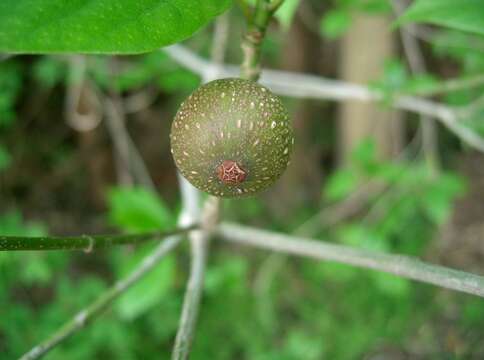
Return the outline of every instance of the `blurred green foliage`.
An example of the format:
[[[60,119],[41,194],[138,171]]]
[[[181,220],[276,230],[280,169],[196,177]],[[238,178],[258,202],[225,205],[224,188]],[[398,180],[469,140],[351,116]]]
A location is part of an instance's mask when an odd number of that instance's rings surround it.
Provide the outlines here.
[[[484,307],[481,299],[441,290],[390,275],[333,263],[282,257],[264,252],[229,247],[213,240],[207,272],[205,291],[193,351],[192,359],[253,359],[257,360],[328,359],[354,359],[389,356],[395,351],[411,358],[421,356],[434,359],[472,359],[481,357]],[[356,148],[347,167],[331,171],[322,188],[322,195],[317,208],[293,209],[286,219],[277,218],[262,197],[225,201],[224,218],[286,232],[297,232],[298,226],[323,208],[343,202],[369,182],[378,183],[383,189],[369,196],[362,212],[333,226],[313,229],[317,238],[373,250],[427,257],[440,226],[447,221],[456,199],[466,191],[466,180],[457,173],[447,170],[434,175],[418,160],[383,161],[379,158],[373,141],[365,141]],[[14,359],[49,335],[94,299],[117,279],[129,273],[157,244],[147,244],[137,248],[127,247],[92,253],[60,252],[0,253],[0,359]],[[154,270],[127,292],[93,324],[51,352],[46,358],[51,360],[120,359],[168,359],[178,324],[189,264],[187,247],[182,248],[166,257]],[[162,52],[157,51],[149,54],[116,59],[93,56],[87,58],[87,75],[103,92],[115,91],[127,96],[151,87],[162,94],[180,97],[199,85],[199,77],[179,67]],[[24,61],[11,60],[0,62],[0,135],[13,131],[21,95],[31,80],[45,89],[65,88],[71,79],[68,59],[58,56],[40,56]],[[142,188],[114,187],[107,193],[107,209],[102,223],[124,232],[174,228],[178,205]],[[438,34],[431,44],[434,55],[459,63],[459,76],[470,76],[484,72],[483,39],[449,29]],[[398,94],[426,91],[437,88],[442,80],[428,75],[411,76],[402,61],[389,58],[381,77],[371,85],[389,102]],[[338,0],[321,16],[320,33],[333,39],[345,34],[357,12],[376,13],[389,11],[388,1]],[[47,232],[45,225],[24,220],[20,211],[1,208],[0,233],[7,235],[39,235]],[[3,136],[0,145],[0,176],[16,165],[16,147],[29,145],[4,142]],[[443,98],[451,105],[466,105],[482,93],[483,87],[455,91]],[[278,20],[287,29],[295,16],[297,0],[291,0],[277,12]],[[270,34],[263,48],[266,57],[275,62],[282,48],[278,38]],[[468,124],[484,132],[481,111],[466,120]],[[199,53],[209,54],[207,37],[201,37],[196,45]],[[62,147],[56,145],[48,161],[64,157]]]
[[[457,2],[453,0],[416,0],[399,20],[399,23],[412,22],[424,22],[443,26],[459,30],[471,32],[484,35],[484,17],[482,11],[484,7],[484,0],[461,0]]]
[[[0,131],[8,127],[12,123],[15,118],[15,112],[14,108],[16,103],[16,100],[19,95],[22,88],[22,73],[20,64],[13,60],[0,61]]]
[[[375,14],[388,13],[391,9],[387,0],[332,0],[333,7],[323,15],[320,21],[320,31],[322,35],[330,39],[336,39],[345,34],[350,27],[353,21],[354,15],[358,13]]]

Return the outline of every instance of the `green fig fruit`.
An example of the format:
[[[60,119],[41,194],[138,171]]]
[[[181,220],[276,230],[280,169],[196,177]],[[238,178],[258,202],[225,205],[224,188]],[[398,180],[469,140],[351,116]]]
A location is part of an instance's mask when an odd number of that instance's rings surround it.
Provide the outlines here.
[[[212,81],[195,90],[180,106],[171,127],[171,149],[176,165],[184,177],[197,188],[218,197],[236,197],[254,194],[271,186],[282,174],[287,167],[294,143],[294,136],[287,111],[279,98],[266,88],[252,81],[235,78],[227,78]]]

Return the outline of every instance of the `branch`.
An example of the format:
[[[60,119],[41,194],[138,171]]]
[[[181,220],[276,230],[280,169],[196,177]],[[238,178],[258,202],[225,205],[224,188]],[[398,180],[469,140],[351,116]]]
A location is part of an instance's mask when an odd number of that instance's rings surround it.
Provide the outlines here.
[[[435,120],[427,115],[420,115],[420,124],[422,135],[422,148],[427,165],[432,173],[436,173],[440,166],[440,161],[438,151],[437,129],[436,127]],[[417,39],[412,36],[408,29],[408,26],[404,25],[399,30],[404,52],[408,60],[410,68],[412,74],[425,73],[426,69],[425,61]],[[396,17],[398,17],[404,13],[406,7],[398,0],[392,0],[391,4],[393,7]]]
[[[382,94],[372,90],[366,86],[338,80],[334,80],[312,75],[273,70],[263,70],[261,76],[261,83],[280,95],[297,98],[340,101],[353,100],[368,102],[368,101],[382,101]],[[392,107],[436,118],[445,126],[467,144],[476,149],[484,152],[484,139],[467,127],[459,123],[460,118],[459,113],[463,109],[456,109],[441,103],[424,99],[419,97],[402,95],[395,98]],[[224,77],[238,76],[238,67],[229,65],[219,66],[202,58],[190,50],[180,45],[175,45],[161,49],[177,62],[188,69],[203,76],[206,73],[217,73]]]
[[[198,227],[196,224],[169,231],[160,231],[136,234],[112,235],[86,235],[58,237],[45,236],[37,237],[11,236],[0,236],[0,251],[14,251],[37,250],[41,251],[50,250],[81,250],[88,252],[99,249],[107,248],[112,246],[127,245],[127,244],[136,245],[149,241],[158,240],[169,236],[181,234],[192,231]]]
[[[431,86],[430,87],[412,92],[413,95],[423,96],[427,97],[431,96],[442,95],[447,93],[470,89],[471,88],[479,87],[484,85],[484,74],[476,74],[476,75],[440,81]]]
[[[406,256],[385,254],[352,247],[286,235],[239,225],[224,223],[217,228],[216,233],[227,241],[253,246],[279,252],[322,260],[328,260],[389,273],[399,276],[479,296],[484,298],[484,277],[477,275],[441,266],[425,263],[418,259]]]
[[[183,238],[181,235],[175,235],[168,238],[163,242],[150,254],[143,259],[138,267],[125,278],[117,282],[90,305],[76,315],[56,332],[47,339],[32,349],[20,358],[20,360],[29,360],[38,359],[72,335],[86,326],[95,318],[99,315],[118,297],[127,290],[157,265],[162,258],[179,244]]]
[[[115,93],[113,93],[112,97],[102,95],[106,114],[106,124],[113,141],[115,154],[119,155],[121,157],[123,164],[127,169],[131,170],[137,181],[149,190],[156,191],[156,188],[141,155],[138,150],[134,142],[131,138],[125,124],[126,122],[124,110],[122,104],[122,99]]]
[[[192,233],[190,237],[191,243],[191,256],[190,275],[184,297],[181,317],[179,326],[176,337],[172,358],[177,360],[184,359],[188,359],[192,345],[196,323],[198,316],[201,299],[203,291],[209,238],[207,233],[203,231],[197,231]]]

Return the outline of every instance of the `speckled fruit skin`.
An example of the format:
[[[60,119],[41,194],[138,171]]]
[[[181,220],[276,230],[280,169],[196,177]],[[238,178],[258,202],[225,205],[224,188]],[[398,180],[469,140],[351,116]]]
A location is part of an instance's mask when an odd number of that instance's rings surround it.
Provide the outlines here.
[[[288,165],[294,142],[294,137],[288,114],[281,100],[266,88],[252,81],[235,78],[228,78],[213,81],[201,86],[182,103],[171,126],[171,149],[176,165],[186,179],[197,188],[218,197],[235,197],[252,195],[271,186],[281,175]]]

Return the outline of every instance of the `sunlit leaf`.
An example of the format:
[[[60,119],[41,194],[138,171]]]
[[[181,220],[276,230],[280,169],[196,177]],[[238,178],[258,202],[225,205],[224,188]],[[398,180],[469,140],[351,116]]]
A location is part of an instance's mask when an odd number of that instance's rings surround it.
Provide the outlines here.
[[[66,52],[123,54],[147,52],[185,39],[229,7],[232,0],[136,0],[101,0],[91,1],[77,0],[69,1],[47,0],[2,0],[0,4],[0,52],[27,53],[66,53]]]

